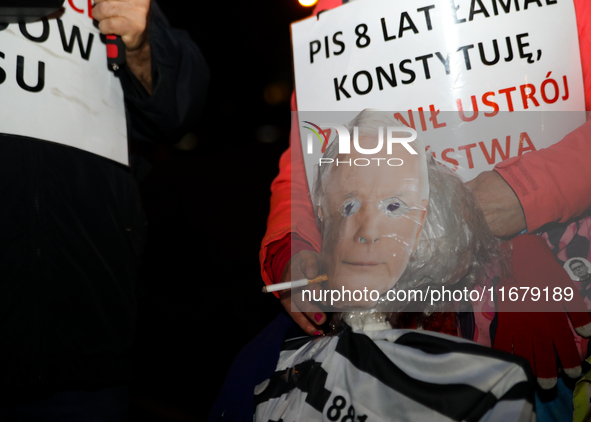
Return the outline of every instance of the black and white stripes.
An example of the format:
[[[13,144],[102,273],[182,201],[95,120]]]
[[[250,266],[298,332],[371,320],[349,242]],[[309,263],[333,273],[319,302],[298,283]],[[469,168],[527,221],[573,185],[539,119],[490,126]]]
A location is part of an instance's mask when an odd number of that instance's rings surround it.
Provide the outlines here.
[[[535,421],[533,406],[534,381],[524,360],[468,341],[437,333],[412,330],[386,330],[356,333],[347,328],[339,336],[297,340],[286,342],[274,375],[255,389],[256,421],[339,421],[343,422],[400,421]]]

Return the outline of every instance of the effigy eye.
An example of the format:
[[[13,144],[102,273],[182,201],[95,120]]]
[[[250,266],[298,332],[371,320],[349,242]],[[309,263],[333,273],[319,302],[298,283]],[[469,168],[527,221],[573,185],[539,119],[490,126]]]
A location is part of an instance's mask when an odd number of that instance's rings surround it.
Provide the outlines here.
[[[349,217],[356,213],[360,208],[361,204],[358,200],[354,198],[349,198],[351,199],[348,199],[343,203],[339,209],[339,212],[345,217]]]
[[[390,203],[392,204],[388,204],[387,208],[386,208],[388,212],[392,212],[396,210],[400,207],[400,204],[398,203]]]
[[[383,213],[388,216],[394,218],[401,216],[409,212],[410,208],[405,202],[400,199],[396,197],[392,197],[383,200],[376,204],[377,208]]]

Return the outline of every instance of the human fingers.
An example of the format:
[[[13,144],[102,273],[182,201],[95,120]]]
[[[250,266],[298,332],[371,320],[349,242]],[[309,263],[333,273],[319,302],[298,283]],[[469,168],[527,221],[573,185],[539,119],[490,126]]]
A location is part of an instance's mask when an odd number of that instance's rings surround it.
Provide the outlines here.
[[[309,279],[314,279],[319,275],[320,269],[320,256],[318,253],[311,251],[301,251],[305,252],[302,256],[302,260],[300,264],[300,270],[305,277]]]
[[[99,29],[104,34],[112,34],[119,35],[124,43],[128,51],[132,51],[140,47],[147,40],[148,19],[150,8],[150,0],[97,0],[93,10],[93,16],[99,23]]]
[[[470,190],[474,190],[481,180],[481,175],[478,175],[477,177],[469,181],[465,182],[465,184]]]
[[[320,256],[317,252],[305,250],[303,250],[296,253],[287,264],[282,277],[282,282],[302,279],[303,278],[313,279],[319,275],[320,263]]]
[[[481,209],[492,232],[498,237],[510,237],[521,232],[527,228],[526,223],[525,216],[518,197],[512,189],[498,173],[494,171],[488,171],[482,173],[474,179],[466,183],[474,195],[478,204]]]
[[[292,300],[291,292],[287,291],[281,292],[280,301],[281,303],[294,321],[303,331],[312,336],[317,335],[324,335],[323,330],[319,327],[325,320],[325,314],[317,310],[304,313],[300,311],[296,304]],[[319,321],[318,324],[313,323],[314,320]],[[314,304],[309,306],[315,306]]]
[[[319,326],[323,324],[326,320],[326,314],[324,313],[319,310],[311,312],[305,312],[305,314],[309,320],[314,321],[315,324]]]
[[[311,336],[324,335],[323,330],[315,325],[311,322],[307,315],[299,312],[290,314],[295,323],[307,334]]]

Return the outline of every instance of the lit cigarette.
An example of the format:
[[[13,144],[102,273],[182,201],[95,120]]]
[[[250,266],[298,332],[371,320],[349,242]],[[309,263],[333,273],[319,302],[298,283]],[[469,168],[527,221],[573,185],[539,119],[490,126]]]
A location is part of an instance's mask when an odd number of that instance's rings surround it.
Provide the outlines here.
[[[303,279],[295,281],[287,282],[266,286],[262,288],[263,293],[267,293],[282,290],[287,290],[295,288],[304,286],[310,284],[321,282],[327,280],[328,278],[326,274],[317,277],[311,280]]]

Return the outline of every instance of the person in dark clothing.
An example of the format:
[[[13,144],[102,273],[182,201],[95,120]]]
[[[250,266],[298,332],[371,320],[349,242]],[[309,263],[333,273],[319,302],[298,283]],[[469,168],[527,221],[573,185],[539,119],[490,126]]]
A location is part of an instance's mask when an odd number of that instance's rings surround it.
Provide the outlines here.
[[[137,268],[145,237],[145,224],[137,183],[125,161],[97,151],[108,142],[117,123],[103,120],[100,126],[76,116],[76,107],[99,121],[106,114],[95,112],[101,101],[94,102],[74,80],[81,75],[65,70],[77,59],[81,70],[95,59],[103,63],[90,69],[111,84],[97,89],[122,93],[111,102],[103,101],[106,110],[122,110],[123,151],[127,151],[126,140],[175,143],[186,133],[203,106],[209,71],[203,57],[186,32],[172,29],[157,5],[149,0],[97,0],[93,9],[83,9],[87,2],[66,1],[64,15],[31,24],[0,25],[1,64],[8,68],[10,47],[27,49],[18,62],[33,69],[36,58],[48,53],[47,64],[39,59],[37,93],[32,88],[34,78],[20,67],[16,78],[21,90],[10,75],[0,80],[0,191],[2,195],[0,210],[0,389],[11,392],[0,402],[0,420],[86,420],[125,421],[125,386],[130,377],[129,352],[133,340],[137,301]],[[102,44],[89,16],[98,21],[101,33],[121,35],[127,49],[127,64],[113,74],[106,66],[106,47]],[[48,125],[41,123],[57,106],[51,101],[67,101],[68,107],[57,110],[63,118]],[[10,113],[15,110],[27,119],[15,126]],[[67,141],[78,124],[86,135]],[[91,85],[94,73],[83,75]],[[57,129],[64,140],[51,136]],[[12,95],[10,89],[17,90],[20,96]]]

